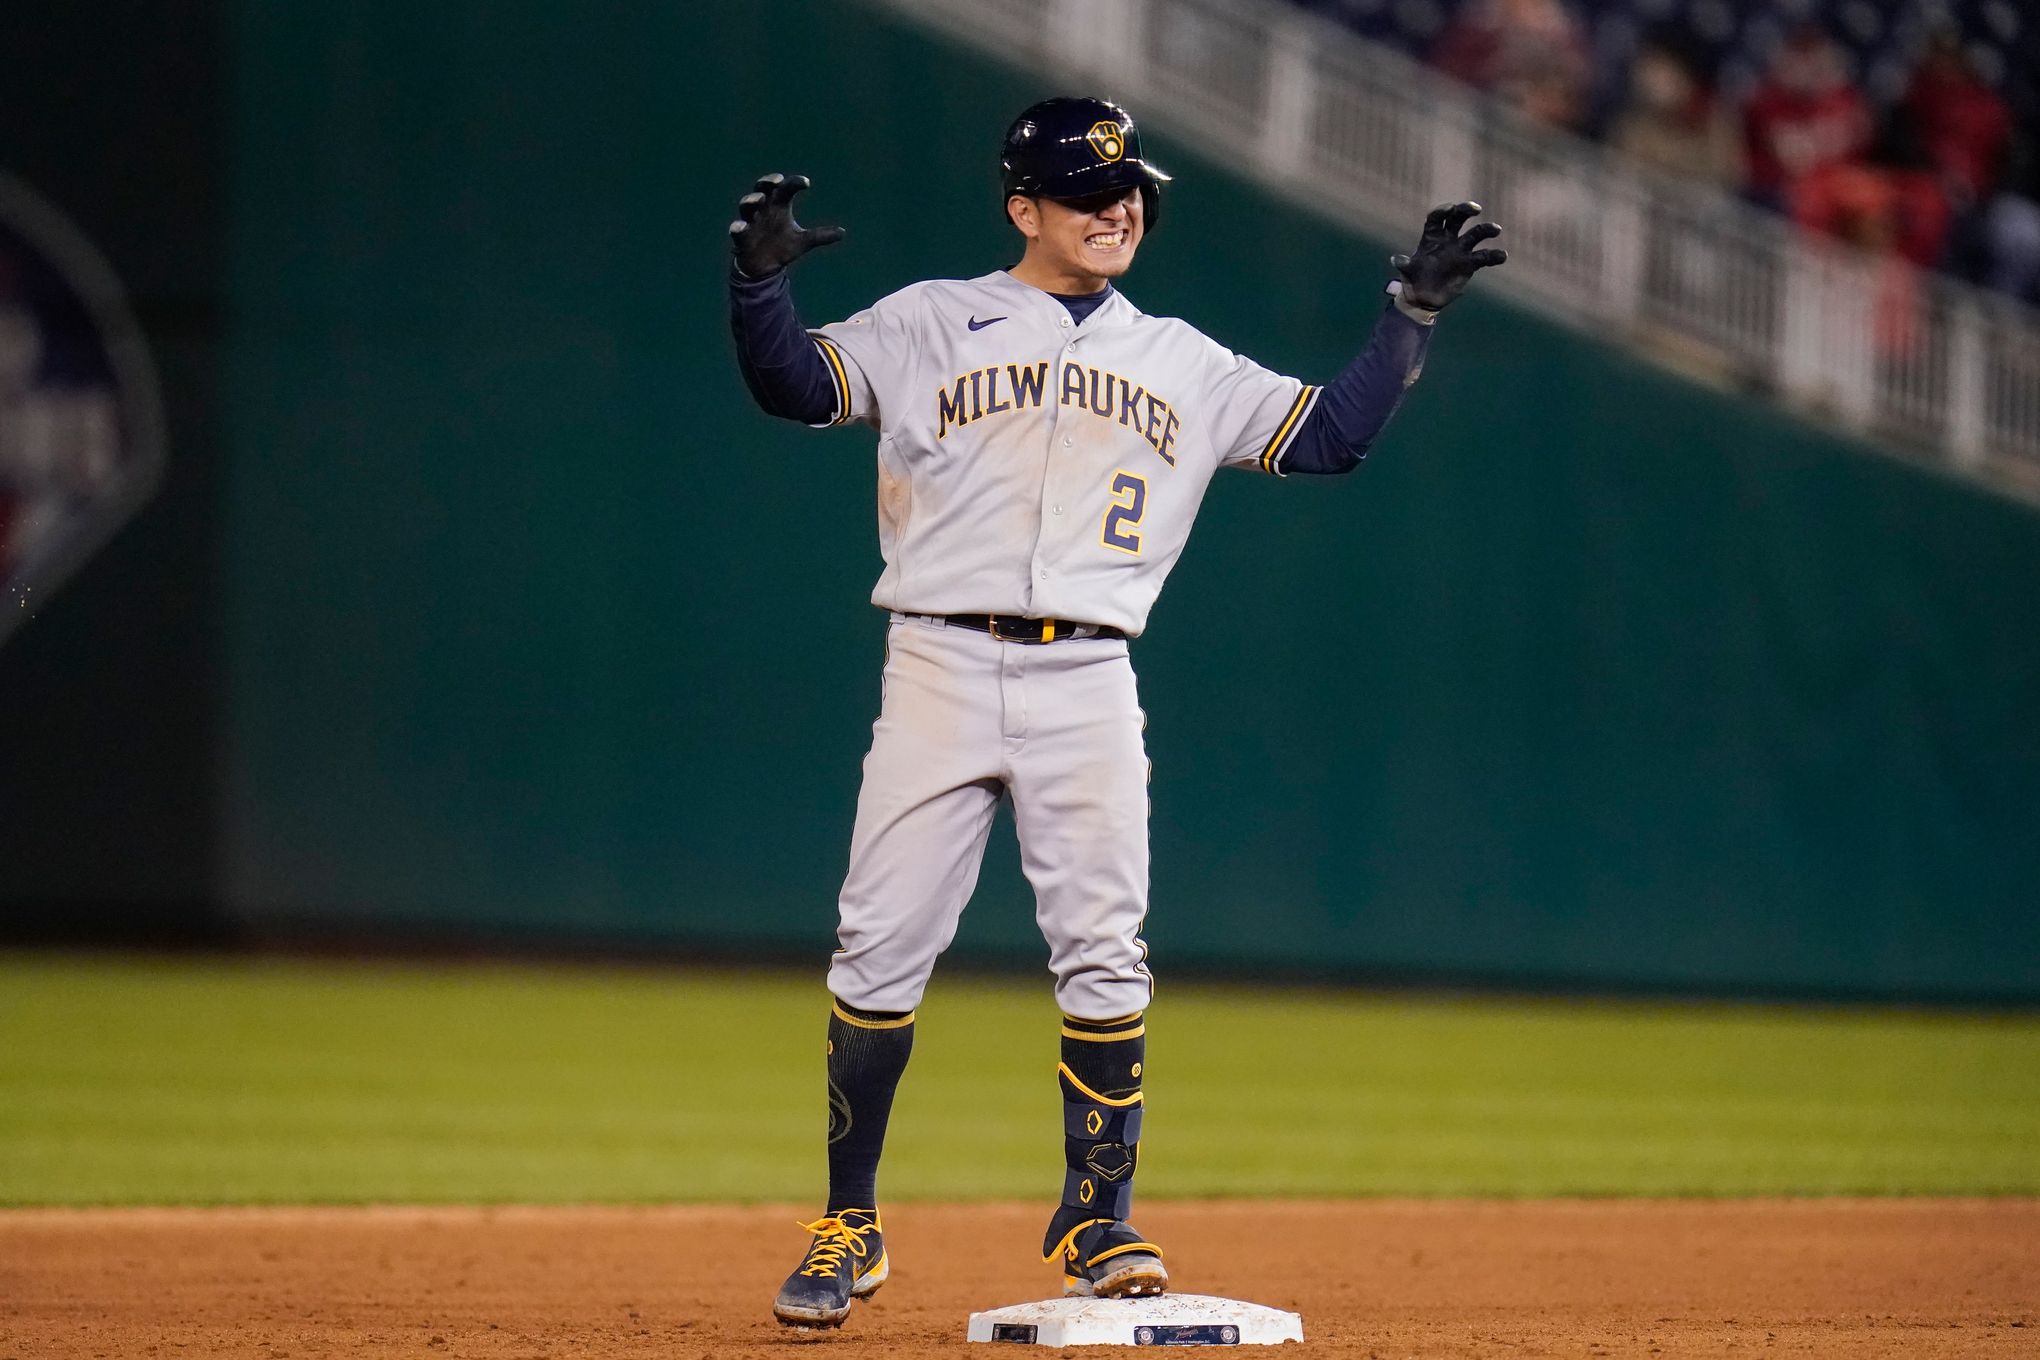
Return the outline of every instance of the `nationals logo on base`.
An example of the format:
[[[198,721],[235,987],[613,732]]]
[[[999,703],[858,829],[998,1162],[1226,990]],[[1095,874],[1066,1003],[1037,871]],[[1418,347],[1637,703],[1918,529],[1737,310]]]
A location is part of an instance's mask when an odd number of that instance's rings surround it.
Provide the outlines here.
[[[120,286],[106,262],[59,212],[18,180],[0,172],[0,606],[0,641],[31,616],[58,584],[145,501],[155,486],[163,455],[162,416],[153,366]]]

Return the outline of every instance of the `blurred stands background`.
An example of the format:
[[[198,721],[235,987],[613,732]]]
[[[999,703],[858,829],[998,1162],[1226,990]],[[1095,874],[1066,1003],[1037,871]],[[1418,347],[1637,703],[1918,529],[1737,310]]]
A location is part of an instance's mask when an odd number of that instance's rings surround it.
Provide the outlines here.
[[[162,371],[171,452],[158,498],[0,650],[0,941],[447,944],[823,960],[880,656],[868,440],[776,426],[745,400],[722,322],[723,230],[736,194],[770,168],[813,175],[807,216],[850,226],[847,246],[802,266],[797,293],[813,321],[923,277],[982,273],[1012,254],[996,210],[995,141],[1014,109],[1073,85],[1121,96],[1147,118],[1174,197],[1128,294],[1276,367],[1321,379],[1348,358],[1425,206],[1472,194],[1511,230],[1509,270],[1455,313],[1399,425],[1362,476],[1335,485],[1221,480],[1139,654],[1156,774],[1153,944],[1158,972],[2028,1003],[2040,997],[2040,513],[2040,353],[1983,220],[2026,188],[2028,34],[1991,6],[1952,9],[1960,43],[1933,50],[1934,16],[1907,6],[1536,6],[809,2],[743,7],[202,0],[97,7],[19,0],[0,11],[0,165],[64,209],[124,279]],[[1743,110],[1810,44],[1802,18],[1845,44],[1869,168],[1933,60],[1974,112],[2002,98],[2010,129],[1958,201],[1947,161],[1926,172],[1947,200],[1946,277],[1896,290],[1858,220],[1832,253],[1752,204]],[[998,837],[958,952],[1034,968],[1042,953],[1008,836]],[[1559,109],[1485,71],[1475,24],[1560,24],[1572,91]],[[1706,157],[1667,150],[1695,116]],[[1483,97],[1418,60],[1497,86]]]
[[[2040,301],[2040,234],[2034,227],[2040,195],[2040,16],[2008,0],[1468,0],[1296,0],[1376,42],[1386,43],[1496,97],[1537,122],[1595,137],[1660,172],[1744,195],[1817,231],[1900,253],[1916,265],[1946,269],[2027,302]]]
[[[1749,50],[1766,54],[1760,80],[1744,94],[1728,58],[1717,66],[1693,31],[1738,32],[1727,10],[1644,22],[1637,13],[1609,17],[1599,47],[1637,43],[1634,59],[1596,61],[1585,23],[1558,0],[1398,7],[1394,26],[1426,62],[1302,6],[1229,0],[1136,0],[1100,7],[1083,0],[1006,0],[964,8],[932,0],[892,0],[993,53],[1023,53],[1136,88],[1216,154],[1302,207],[1385,234],[1431,200],[1479,183],[1488,210],[1509,222],[1522,264],[1504,285],[1524,300],[1713,383],[1778,397],[1934,466],[2040,503],[2040,321],[2029,301],[2037,216],[2013,104],[1985,79],[1991,50],[1966,41],[1953,13],[1926,10],[1892,27],[1918,53],[1897,106],[1877,111],[1854,82],[1849,57],[1810,10],[1789,21],[1766,9],[1747,26]],[[2021,20],[1991,10],[1990,31],[2017,35]]]

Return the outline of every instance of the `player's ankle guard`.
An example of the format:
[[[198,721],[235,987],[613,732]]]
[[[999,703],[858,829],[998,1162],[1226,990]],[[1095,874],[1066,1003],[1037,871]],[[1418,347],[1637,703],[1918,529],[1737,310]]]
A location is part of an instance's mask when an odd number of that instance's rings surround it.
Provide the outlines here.
[[[1074,1230],[1093,1220],[1122,1221],[1130,1215],[1143,1111],[1143,1096],[1137,1091],[1122,1097],[1105,1097],[1085,1087],[1065,1064],[1058,1069],[1064,1104],[1066,1173],[1062,1199],[1048,1229],[1043,1248],[1044,1259],[1053,1261]]]

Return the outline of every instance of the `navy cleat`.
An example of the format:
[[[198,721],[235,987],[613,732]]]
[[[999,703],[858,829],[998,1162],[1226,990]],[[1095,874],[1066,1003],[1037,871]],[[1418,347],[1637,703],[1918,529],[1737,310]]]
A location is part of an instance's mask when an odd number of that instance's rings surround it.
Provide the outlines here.
[[[850,1312],[852,1300],[874,1294],[888,1277],[890,1267],[876,1210],[846,1209],[801,1226],[814,1235],[802,1265],[790,1275],[780,1289],[773,1306],[774,1317],[784,1326],[815,1329],[840,1327]]]
[[[1078,1227],[1065,1238],[1060,1252],[1064,1273],[1064,1293],[1068,1296],[1115,1298],[1157,1296],[1166,1293],[1169,1279],[1160,1248],[1145,1240],[1130,1224],[1122,1221],[1096,1220]]]

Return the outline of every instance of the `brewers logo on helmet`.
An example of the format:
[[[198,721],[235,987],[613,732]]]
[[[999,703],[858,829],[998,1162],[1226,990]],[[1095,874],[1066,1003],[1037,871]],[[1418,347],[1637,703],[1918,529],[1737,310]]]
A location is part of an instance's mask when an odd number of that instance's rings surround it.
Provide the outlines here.
[[[1110,162],[1121,160],[1125,146],[1122,127],[1119,123],[1109,120],[1102,120],[1092,126],[1087,135],[1087,140],[1102,160]]]

